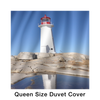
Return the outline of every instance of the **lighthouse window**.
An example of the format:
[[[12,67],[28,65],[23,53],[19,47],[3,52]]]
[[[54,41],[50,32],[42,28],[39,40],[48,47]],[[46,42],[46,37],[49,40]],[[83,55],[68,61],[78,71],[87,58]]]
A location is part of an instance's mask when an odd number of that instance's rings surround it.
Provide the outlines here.
[[[49,19],[43,19],[43,22],[47,21],[48,23]]]
[[[48,19],[45,20],[48,21]]]
[[[50,49],[53,50],[53,48]]]

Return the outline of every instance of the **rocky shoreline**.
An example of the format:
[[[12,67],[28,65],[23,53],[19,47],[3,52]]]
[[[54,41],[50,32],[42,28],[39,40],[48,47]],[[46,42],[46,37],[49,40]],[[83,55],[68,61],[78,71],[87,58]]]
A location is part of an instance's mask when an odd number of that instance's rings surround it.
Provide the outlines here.
[[[61,74],[77,76],[85,77],[89,77],[89,57],[85,55],[77,53],[55,53],[57,54],[49,53],[32,53],[26,52],[22,52],[20,53],[16,56],[11,56],[11,84],[13,84],[24,78],[32,76],[39,74]]]

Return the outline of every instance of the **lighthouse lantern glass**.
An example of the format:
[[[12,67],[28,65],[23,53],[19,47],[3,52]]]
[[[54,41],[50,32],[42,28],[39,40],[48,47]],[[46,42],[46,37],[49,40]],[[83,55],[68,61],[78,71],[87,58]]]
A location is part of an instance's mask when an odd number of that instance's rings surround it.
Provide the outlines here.
[[[45,18],[41,20],[41,24],[50,24],[50,19],[46,18]]]
[[[45,15],[42,19],[41,17],[41,24],[50,24],[50,18]]]
[[[45,21],[49,22],[49,19],[44,19],[41,21],[45,22]]]

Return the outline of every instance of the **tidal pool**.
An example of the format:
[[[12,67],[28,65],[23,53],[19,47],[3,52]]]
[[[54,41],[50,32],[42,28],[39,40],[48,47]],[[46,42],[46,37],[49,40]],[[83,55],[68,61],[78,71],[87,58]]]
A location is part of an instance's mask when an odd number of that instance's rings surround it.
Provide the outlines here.
[[[31,77],[26,78],[12,85],[11,84],[11,89],[89,89],[89,78],[78,77],[74,76],[62,75],[58,74],[54,75],[46,74],[42,74],[44,75],[38,75]]]

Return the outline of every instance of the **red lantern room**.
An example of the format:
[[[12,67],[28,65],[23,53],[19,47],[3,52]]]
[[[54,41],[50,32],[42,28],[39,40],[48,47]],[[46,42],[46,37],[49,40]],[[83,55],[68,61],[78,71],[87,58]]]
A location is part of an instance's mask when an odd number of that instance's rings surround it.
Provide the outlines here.
[[[41,18],[41,24],[50,24],[50,17],[47,17],[45,14],[45,16]]]

